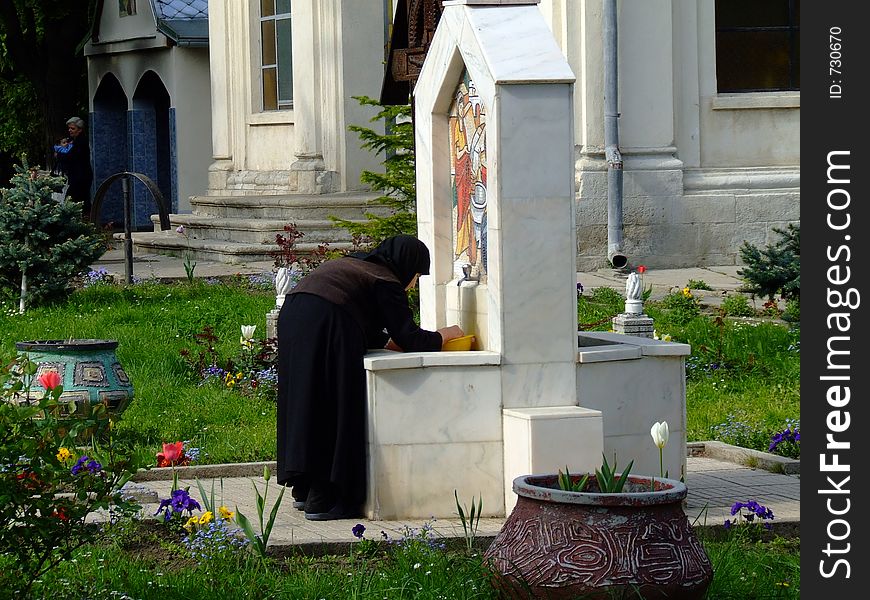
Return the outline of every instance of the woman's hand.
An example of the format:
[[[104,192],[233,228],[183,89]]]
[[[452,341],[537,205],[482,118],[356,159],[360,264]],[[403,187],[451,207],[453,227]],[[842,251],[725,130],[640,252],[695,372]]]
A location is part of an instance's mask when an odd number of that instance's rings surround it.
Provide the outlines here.
[[[442,348],[443,344],[450,340],[461,337],[465,335],[462,329],[457,325],[454,325],[442,328],[437,330],[442,338]]]
[[[403,349],[390,338],[386,344],[384,348],[388,350],[399,352],[403,352]]]

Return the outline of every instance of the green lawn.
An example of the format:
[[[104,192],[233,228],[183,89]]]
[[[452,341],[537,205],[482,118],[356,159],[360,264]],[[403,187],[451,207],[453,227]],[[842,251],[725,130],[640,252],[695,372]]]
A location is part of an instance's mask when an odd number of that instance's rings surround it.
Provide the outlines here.
[[[275,459],[275,403],[271,399],[245,395],[221,385],[203,385],[182,358],[181,349],[195,349],[194,336],[210,326],[219,340],[215,348],[224,359],[239,350],[240,325],[257,325],[256,338],[265,336],[265,315],[275,304],[271,285],[251,284],[247,278],[238,277],[223,283],[204,282],[165,284],[150,282],[128,287],[102,284],[76,291],[68,301],[18,314],[10,303],[0,315],[0,331],[4,348],[11,350],[17,340],[91,338],[119,340],[117,355],[135,385],[135,397],[119,425],[145,451],[154,455],[162,442],[185,441],[201,449],[201,463],[239,462]],[[682,299],[674,303],[648,302],[646,310],[655,320],[657,332],[693,346],[687,362],[687,398],[688,440],[716,439],[765,451],[772,435],[800,419],[800,374],[799,331],[781,322],[752,322],[692,313]],[[609,318],[622,310],[622,297],[615,291],[600,288],[579,298],[579,323],[605,330],[610,327]]]
[[[480,552],[469,553],[455,548],[442,550],[440,540],[417,533],[389,545],[370,543],[380,535],[365,533],[366,541],[354,541],[345,552],[315,558],[298,555],[261,559],[241,550],[206,558],[190,556],[179,536],[173,536],[154,527],[144,529],[134,523],[122,523],[107,541],[87,546],[38,581],[29,598],[58,600],[87,598],[92,600],[126,598],[162,600],[172,598],[212,600],[244,598],[365,599],[494,599],[499,597],[490,582],[490,576]],[[713,566],[714,577],[706,596],[707,600],[736,599],[795,599],[800,597],[800,540],[778,537],[769,542],[753,541],[752,536],[734,533],[701,538]],[[354,540],[348,530],[348,541]]]
[[[66,302],[30,310],[23,316],[7,309],[0,317],[0,331],[5,349],[13,349],[16,341],[79,338],[115,339],[119,342],[116,354],[134,384],[135,397],[120,422],[119,429],[130,433],[138,445],[155,454],[163,442],[186,441],[202,450],[202,463],[238,462],[274,459],[276,450],[275,433],[275,402],[259,398],[249,398],[219,386],[201,387],[179,352],[185,348],[195,348],[194,335],[211,325],[219,340],[217,350],[226,358],[238,349],[241,325],[257,325],[256,336],[265,336],[265,314],[274,307],[275,298],[271,286],[266,289],[246,285],[247,279],[240,278],[226,284],[210,284],[197,280],[193,285],[148,283],[129,286],[99,285],[78,291]]]

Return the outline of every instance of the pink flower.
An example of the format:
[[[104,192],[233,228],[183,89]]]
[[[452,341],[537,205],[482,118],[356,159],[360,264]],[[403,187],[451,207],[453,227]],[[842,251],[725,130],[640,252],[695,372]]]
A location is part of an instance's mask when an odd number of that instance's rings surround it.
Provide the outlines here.
[[[61,379],[59,375],[56,371],[50,370],[44,372],[38,377],[38,381],[41,386],[47,390],[50,390],[57,387],[61,384]]]
[[[164,451],[157,453],[157,466],[162,467],[179,465],[183,465],[187,463],[187,459],[184,453],[183,442],[180,441],[168,444],[163,442],[162,446]]]

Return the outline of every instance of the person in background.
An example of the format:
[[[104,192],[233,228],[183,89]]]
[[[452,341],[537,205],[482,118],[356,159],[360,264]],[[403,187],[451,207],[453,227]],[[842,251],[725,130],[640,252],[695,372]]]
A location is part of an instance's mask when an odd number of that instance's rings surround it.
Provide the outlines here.
[[[68,183],[67,196],[72,200],[83,203],[83,218],[89,221],[91,209],[91,188],[93,177],[88,140],[87,135],[84,131],[85,123],[80,117],[72,117],[66,121],[69,136],[68,141],[70,148],[63,156],[61,162],[63,173],[67,177]]]
[[[277,479],[279,484],[293,487],[294,507],[305,511],[305,518],[317,521],[356,517],[360,515],[366,494],[366,381],[363,358],[367,350],[385,348],[402,351],[440,351],[446,341],[463,336],[461,328],[455,325],[432,331],[424,330],[414,323],[406,292],[416,284],[419,275],[429,274],[430,256],[425,244],[412,236],[400,235],[386,239],[370,253],[353,255],[325,262],[303,278],[287,295],[278,317],[278,354]]]

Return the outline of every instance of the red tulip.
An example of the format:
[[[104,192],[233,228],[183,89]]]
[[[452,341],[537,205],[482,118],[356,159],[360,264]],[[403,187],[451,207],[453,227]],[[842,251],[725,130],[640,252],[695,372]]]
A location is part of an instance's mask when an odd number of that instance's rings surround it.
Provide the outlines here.
[[[168,444],[162,443],[163,451],[156,454],[158,467],[172,466],[182,464],[184,464],[185,460],[183,446],[183,442],[180,441]]]
[[[44,372],[38,377],[38,381],[41,386],[47,390],[50,390],[60,385],[61,383],[61,379],[59,375],[56,371],[50,370]]]
[[[637,272],[641,274],[642,274],[646,271],[646,267],[643,265],[639,265],[637,268]]]

